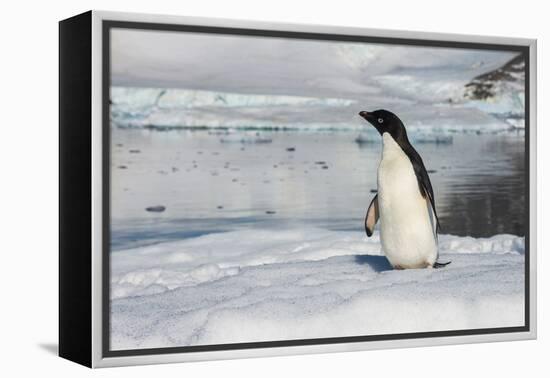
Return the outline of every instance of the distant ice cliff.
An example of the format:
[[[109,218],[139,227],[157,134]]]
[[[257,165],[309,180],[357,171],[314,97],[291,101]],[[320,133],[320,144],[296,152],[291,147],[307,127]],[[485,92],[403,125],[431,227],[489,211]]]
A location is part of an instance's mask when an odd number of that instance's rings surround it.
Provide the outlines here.
[[[525,63],[521,54],[495,70],[477,76],[469,81],[447,78],[445,73],[431,74],[424,84],[419,73],[399,72],[372,77],[372,92],[365,98],[360,97],[347,98],[235,93],[186,89],[123,87],[111,87],[111,120],[114,126],[122,128],[149,128],[158,130],[178,128],[268,129],[327,130],[363,130],[366,124],[356,115],[360,110],[384,107],[394,111],[404,120],[409,131],[436,132],[492,132],[524,127],[525,100],[524,95]],[[448,93],[448,101],[440,101]]]

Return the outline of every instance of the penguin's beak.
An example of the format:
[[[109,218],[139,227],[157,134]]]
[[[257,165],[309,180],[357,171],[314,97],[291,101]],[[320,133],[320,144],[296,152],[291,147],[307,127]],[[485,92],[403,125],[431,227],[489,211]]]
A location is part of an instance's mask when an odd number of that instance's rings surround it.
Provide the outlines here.
[[[359,111],[359,116],[360,116],[366,120],[370,122],[373,118],[373,115],[367,111],[361,111],[360,113]]]

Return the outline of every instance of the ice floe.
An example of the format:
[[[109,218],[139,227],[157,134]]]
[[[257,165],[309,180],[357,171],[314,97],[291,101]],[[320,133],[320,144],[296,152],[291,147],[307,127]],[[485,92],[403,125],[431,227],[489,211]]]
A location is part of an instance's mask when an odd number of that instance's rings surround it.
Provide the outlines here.
[[[369,239],[359,232],[328,231],[321,229],[291,230],[250,230],[219,233],[114,252],[111,256],[111,325],[113,349],[142,348],[311,338],[512,326],[523,325],[524,293],[524,242],[522,236],[502,235],[479,239],[446,235],[439,236],[440,260],[453,260],[447,268],[399,271],[392,270],[380,249],[378,234]]]

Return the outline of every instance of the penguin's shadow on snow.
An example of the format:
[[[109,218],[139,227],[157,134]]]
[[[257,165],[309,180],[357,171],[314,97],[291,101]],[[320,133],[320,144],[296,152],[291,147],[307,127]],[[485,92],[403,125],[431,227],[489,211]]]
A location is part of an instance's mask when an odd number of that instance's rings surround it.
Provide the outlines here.
[[[355,255],[355,263],[363,265],[369,265],[374,271],[379,272],[388,271],[393,269],[391,265],[385,256],[363,255]]]

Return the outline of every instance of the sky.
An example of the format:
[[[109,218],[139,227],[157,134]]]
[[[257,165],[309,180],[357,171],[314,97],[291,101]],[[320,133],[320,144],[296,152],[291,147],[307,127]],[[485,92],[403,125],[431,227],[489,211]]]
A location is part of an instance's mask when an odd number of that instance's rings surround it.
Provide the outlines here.
[[[116,86],[162,88],[179,88],[249,94],[284,95],[347,98],[385,98],[421,101],[443,101],[475,76],[499,67],[515,55],[511,52],[506,52],[392,45],[385,45],[246,36],[218,35],[199,33],[113,29],[111,36],[112,50],[111,59],[112,84]]]

